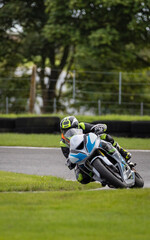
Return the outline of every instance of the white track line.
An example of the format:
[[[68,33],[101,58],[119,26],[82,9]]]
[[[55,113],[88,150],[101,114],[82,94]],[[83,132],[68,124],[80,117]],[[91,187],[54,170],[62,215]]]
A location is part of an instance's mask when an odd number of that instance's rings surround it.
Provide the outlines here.
[[[0,146],[0,148],[7,148],[5,149],[9,148],[13,149],[11,148],[16,149],[59,149],[61,148],[47,147],[32,147],[18,146]]]
[[[36,149],[34,150],[39,149],[44,149],[48,150],[46,149],[51,150],[51,149],[54,150],[52,149],[57,150],[61,148],[55,147],[57,148],[53,147],[32,147],[18,146],[0,146],[0,148],[4,148],[8,149],[6,148],[20,149]],[[130,151],[135,152],[150,152],[150,150],[140,150],[130,149]]]

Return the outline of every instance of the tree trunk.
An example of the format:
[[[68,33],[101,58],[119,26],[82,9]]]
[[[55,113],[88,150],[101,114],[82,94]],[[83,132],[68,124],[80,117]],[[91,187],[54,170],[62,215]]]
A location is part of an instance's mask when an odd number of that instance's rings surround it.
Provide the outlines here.
[[[42,95],[43,103],[42,112],[45,113],[46,112],[46,108],[45,108],[47,104],[48,96],[48,88],[47,90],[45,83],[44,85],[44,81],[45,73],[44,74],[45,70],[43,68],[41,71],[41,75],[40,79],[41,81]]]
[[[42,58],[41,70],[39,74],[40,78],[41,91],[43,103],[42,112],[45,113],[46,111],[46,107],[48,99],[48,89],[45,84],[44,82],[45,74],[45,57]]]
[[[59,76],[61,73],[63,69],[67,62],[67,60],[69,53],[69,46],[65,46],[63,50],[62,58],[61,58],[59,66],[56,66],[55,59],[55,52],[53,48],[48,49],[50,50],[49,59],[51,63],[51,73],[49,77],[49,81],[48,86],[47,88],[44,84],[44,73],[42,69],[41,72],[41,77],[43,78],[42,82],[43,96],[42,94],[43,99],[44,107],[43,105],[43,110],[44,112],[48,112],[52,113],[53,112],[53,108],[54,100],[56,97],[56,86]],[[44,67],[42,68],[44,69]]]
[[[51,73],[51,74],[49,78],[49,86],[47,90],[48,90],[48,99],[47,103],[46,108],[48,112],[53,112],[53,106],[54,100],[56,97],[56,87],[57,81],[61,72],[62,71],[55,69],[57,70],[53,70],[52,68]]]

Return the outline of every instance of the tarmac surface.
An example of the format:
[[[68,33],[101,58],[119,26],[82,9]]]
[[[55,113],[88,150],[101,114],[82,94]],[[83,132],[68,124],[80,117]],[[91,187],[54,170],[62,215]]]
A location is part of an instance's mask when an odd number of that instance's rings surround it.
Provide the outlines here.
[[[40,175],[48,175],[55,176],[70,180],[75,180],[74,170],[69,170],[65,164],[65,158],[62,153],[60,149],[56,148],[45,148],[23,147],[6,147],[0,146],[0,170],[12,172],[21,173]],[[132,154],[132,161],[137,163],[136,169],[140,174],[143,178],[145,183],[144,186],[146,188],[150,188],[150,150],[129,150]]]

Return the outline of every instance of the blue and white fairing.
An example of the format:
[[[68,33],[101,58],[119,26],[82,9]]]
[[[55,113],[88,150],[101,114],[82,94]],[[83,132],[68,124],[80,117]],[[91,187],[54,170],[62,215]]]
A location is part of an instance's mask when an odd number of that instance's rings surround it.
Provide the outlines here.
[[[80,135],[76,135],[71,138],[70,143],[70,151],[69,158],[72,163],[74,163],[83,164],[83,163],[86,159],[92,152],[93,150],[99,146],[100,141],[94,133],[90,133],[87,135],[83,135],[85,134]]]
[[[90,155],[96,150],[94,149],[99,149],[101,153],[100,155],[96,156],[92,159],[91,159],[90,163],[92,167],[92,170],[94,174],[93,179],[102,182],[103,180],[101,177],[100,173],[94,168],[92,163],[97,158],[99,158],[103,163],[111,168],[114,164],[114,167],[119,170],[118,174],[127,185],[127,187],[130,187],[134,185],[135,181],[135,175],[134,171],[132,171],[125,161],[117,150],[117,149],[114,148],[113,155],[111,153],[111,157],[115,160],[115,164],[110,161],[107,156],[104,155],[101,151],[102,148],[105,152],[106,150],[103,146],[111,147],[110,150],[113,146],[109,143],[107,143],[99,138],[98,136],[93,133],[88,133],[90,134],[78,134],[71,137],[70,142],[70,149],[69,160],[73,163],[80,165],[84,164],[86,160],[88,160]],[[110,155],[109,152],[106,154]]]

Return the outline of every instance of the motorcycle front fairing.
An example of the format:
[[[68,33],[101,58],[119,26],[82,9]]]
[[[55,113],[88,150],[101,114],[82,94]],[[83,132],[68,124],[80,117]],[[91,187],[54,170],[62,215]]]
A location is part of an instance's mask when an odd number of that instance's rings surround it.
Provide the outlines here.
[[[93,167],[91,163],[95,160],[95,157],[92,158],[92,156],[97,149],[98,151],[100,144],[100,138],[96,135],[93,133],[88,133],[90,134],[77,135],[73,136],[70,141],[70,151],[69,158],[71,162],[76,164],[80,167],[82,165],[83,165],[89,170],[93,172],[94,174],[93,178],[97,181],[103,182],[102,181],[101,177],[98,171]],[[104,154],[100,153],[103,155],[101,156],[107,165],[112,166],[112,164],[107,158]],[[96,158],[98,157],[97,155]]]
[[[69,158],[72,163],[75,163],[80,166],[80,165],[84,165],[89,169],[87,170],[92,170],[94,174],[94,179],[101,182],[103,181],[98,171],[92,166],[92,162],[96,159],[98,158],[105,164],[103,165],[107,165],[110,170],[114,168],[114,167],[118,169],[118,174],[120,178],[124,181],[125,181],[128,187],[133,186],[135,182],[135,175],[134,173],[126,163],[125,161],[117,150],[117,149],[112,146],[111,143],[106,142],[102,140],[98,136],[93,133],[89,133],[89,134],[76,135],[71,138],[70,143],[70,151]],[[99,154],[91,159],[92,154],[97,150],[99,150]],[[110,154],[108,153],[108,148],[115,150]],[[104,153],[106,149],[104,149],[104,145],[105,145],[107,149],[107,152],[106,156]],[[111,158],[115,159],[115,164],[111,162]],[[108,156],[110,155],[110,159]]]
[[[82,165],[92,153],[96,148],[98,148],[100,141],[100,140],[94,133],[90,133],[88,134],[76,135],[71,138],[70,143],[70,151],[69,158],[72,163],[75,163],[79,165]]]

